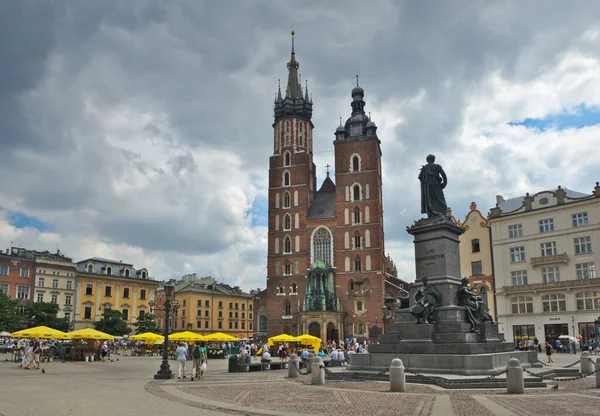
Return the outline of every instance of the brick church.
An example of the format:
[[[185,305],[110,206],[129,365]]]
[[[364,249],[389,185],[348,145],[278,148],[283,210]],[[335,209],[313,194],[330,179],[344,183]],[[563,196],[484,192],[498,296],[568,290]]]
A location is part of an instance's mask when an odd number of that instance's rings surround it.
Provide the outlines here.
[[[288,78],[284,95],[279,87],[274,104],[274,149],[269,161],[268,231],[267,288],[259,294],[257,302],[258,337],[262,339],[283,333],[298,335],[306,333],[320,337],[323,341],[350,338],[375,340],[381,332],[382,320],[390,318],[399,292],[407,290],[407,284],[398,279],[394,263],[385,255],[382,198],[381,148],[376,125],[365,112],[364,91],[357,82],[351,93],[351,116],[336,129],[333,143],[335,158],[334,181],[327,166],[326,177],[317,190],[317,172],[313,159],[313,104],[307,88],[303,90],[298,76],[299,63],[296,58],[292,31],[292,51],[288,67]]]

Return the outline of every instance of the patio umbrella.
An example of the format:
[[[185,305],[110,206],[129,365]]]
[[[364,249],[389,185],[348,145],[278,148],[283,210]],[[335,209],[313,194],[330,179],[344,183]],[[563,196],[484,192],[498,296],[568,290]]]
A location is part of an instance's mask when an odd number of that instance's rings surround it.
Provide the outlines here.
[[[0,331],[0,336],[6,337],[11,336],[11,333],[10,333],[6,331],[2,331],[1,333]]]
[[[56,339],[68,339],[71,337],[69,335],[61,331],[44,326],[40,326],[36,327],[30,328],[24,330],[13,332],[10,337],[17,338],[33,338]]]
[[[317,337],[313,336],[309,334],[304,334],[297,337],[296,338],[298,342],[305,345],[309,345],[315,350],[315,354],[317,352],[321,345],[321,339]]]
[[[85,328],[79,330],[73,331],[68,333],[69,336],[74,339],[88,339],[109,340],[114,340],[113,336],[97,330],[90,328]]]
[[[143,341],[147,343],[156,343],[157,341],[162,342],[164,341],[164,336],[160,335],[150,332],[140,334],[136,335],[130,337],[131,340],[138,341]]]
[[[233,341],[238,341],[240,340],[236,337],[235,337],[221,332],[217,332],[206,336],[205,339],[207,341],[228,341],[235,342]]]
[[[169,335],[169,340],[172,341],[205,341],[205,337],[199,334],[189,331],[185,331],[181,332],[172,334]]]
[[[268,343],[283,342],[296,342],[299,340],[295,337],[291,336],[287,334],[282,334],[275,336],[268,339]]]

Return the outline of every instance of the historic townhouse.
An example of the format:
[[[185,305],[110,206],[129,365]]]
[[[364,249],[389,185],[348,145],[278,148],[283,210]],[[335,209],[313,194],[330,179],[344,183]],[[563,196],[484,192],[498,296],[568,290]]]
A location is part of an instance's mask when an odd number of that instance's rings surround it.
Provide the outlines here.
[[[91,258],[77,263],[78,276],[76,289],[78,302],[75,312],[75,329],[91,327],[94,322],[100,320],[104,309],[108,308],[117,310],[121,312],[124,320],[129,324],[133,324],[138,318],[150,310],[149,302],[154,299],[155,292],[160,283],[150,278],[148,270],[144,268],[137,269],[130,264],[119,261],[100,258]]]
[[[0,291],[12,299],[18,299],[20,302],[20,309],[23,313],[25,304],[31,301],[33,294],[33,287],[35,276],[35,257],[23,249],[13,247],[4,252],[0,252]]]
[[[497,311],[501,330],[509,340],[517,341],[536,337],[541,341],[565,335],[575,336],[582,335],[586,340],[598,334],[595,322],[600,314],[600,281],[597,277],[596,267],[600,260],[600,187],[597,182],[592,194],[584,194],[559,187],[551,191],[545,191],[505,200],[502,196],[497,196],[497,206],[491,210],[489,220],[491,228],[494,265],[494,276],[496,280]]]
[[[267,290],[260,298],[259,334],[275,335],[283,332],[291,334],[310,333],[326,340],[354,337],[359,338],[376,337],[380,332],[383,319],[388,317],[395,300],[405,283],[396,278],[396,271],[392,261],[385,255],[382,198],[381,151],[376,125],[365,112],[364,89],[357,84],[351,91],[351,116],[335,130],[334,148],[335,164],[334,182],[326,165],[326,178],[317,190],[317,170],[313,160],[313,102],[306,87],[303,91],[298,74],[299,64],[296,59],[292,36],[292,50],[285,93],[277,92],[274,105],[273,152],[269,161]]]

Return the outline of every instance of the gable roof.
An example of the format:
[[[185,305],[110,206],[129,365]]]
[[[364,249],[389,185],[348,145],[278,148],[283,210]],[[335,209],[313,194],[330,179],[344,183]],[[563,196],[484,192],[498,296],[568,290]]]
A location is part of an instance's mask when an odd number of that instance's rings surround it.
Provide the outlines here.
[[[331,218],[335,218],[335,192],[322,192],[320,191],[315,194],[315,198],[310,208],[307,216],[307,220],[322,219]]]

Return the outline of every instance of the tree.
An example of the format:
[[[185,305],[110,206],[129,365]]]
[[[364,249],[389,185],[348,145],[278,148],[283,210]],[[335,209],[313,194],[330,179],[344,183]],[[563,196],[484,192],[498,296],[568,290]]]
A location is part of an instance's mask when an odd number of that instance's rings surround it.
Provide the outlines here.
[[[69,322],[64,318],[59,318],[57,317],[59,309],[58,304],[47,302],[36,302],[26,305],[25,310],[25,316],[29,321],[31,327],[44,326],[66,332],[69,331]]]
[[[135,330],[136,334],[139,334],[147,332],[158,333],[159,329],[155,322],[155,315],[147,313],[140,317],[139,317],[137,321],[132,325],[136,328]]]
[[[19,302],[16,300],[11,300],[9,296],[6,295],[2,292],[0,292],[0,331],[13,332],[22,328],[22,321],[23,317],[18,313],[18,306]]]
[[[127,324],[122,318],[122,313],[116,310],[105,308],[102,317],[102,319],[94,323],[96,330],[104,332],[114,336],[121,336],[129,334],[131,331]]]

